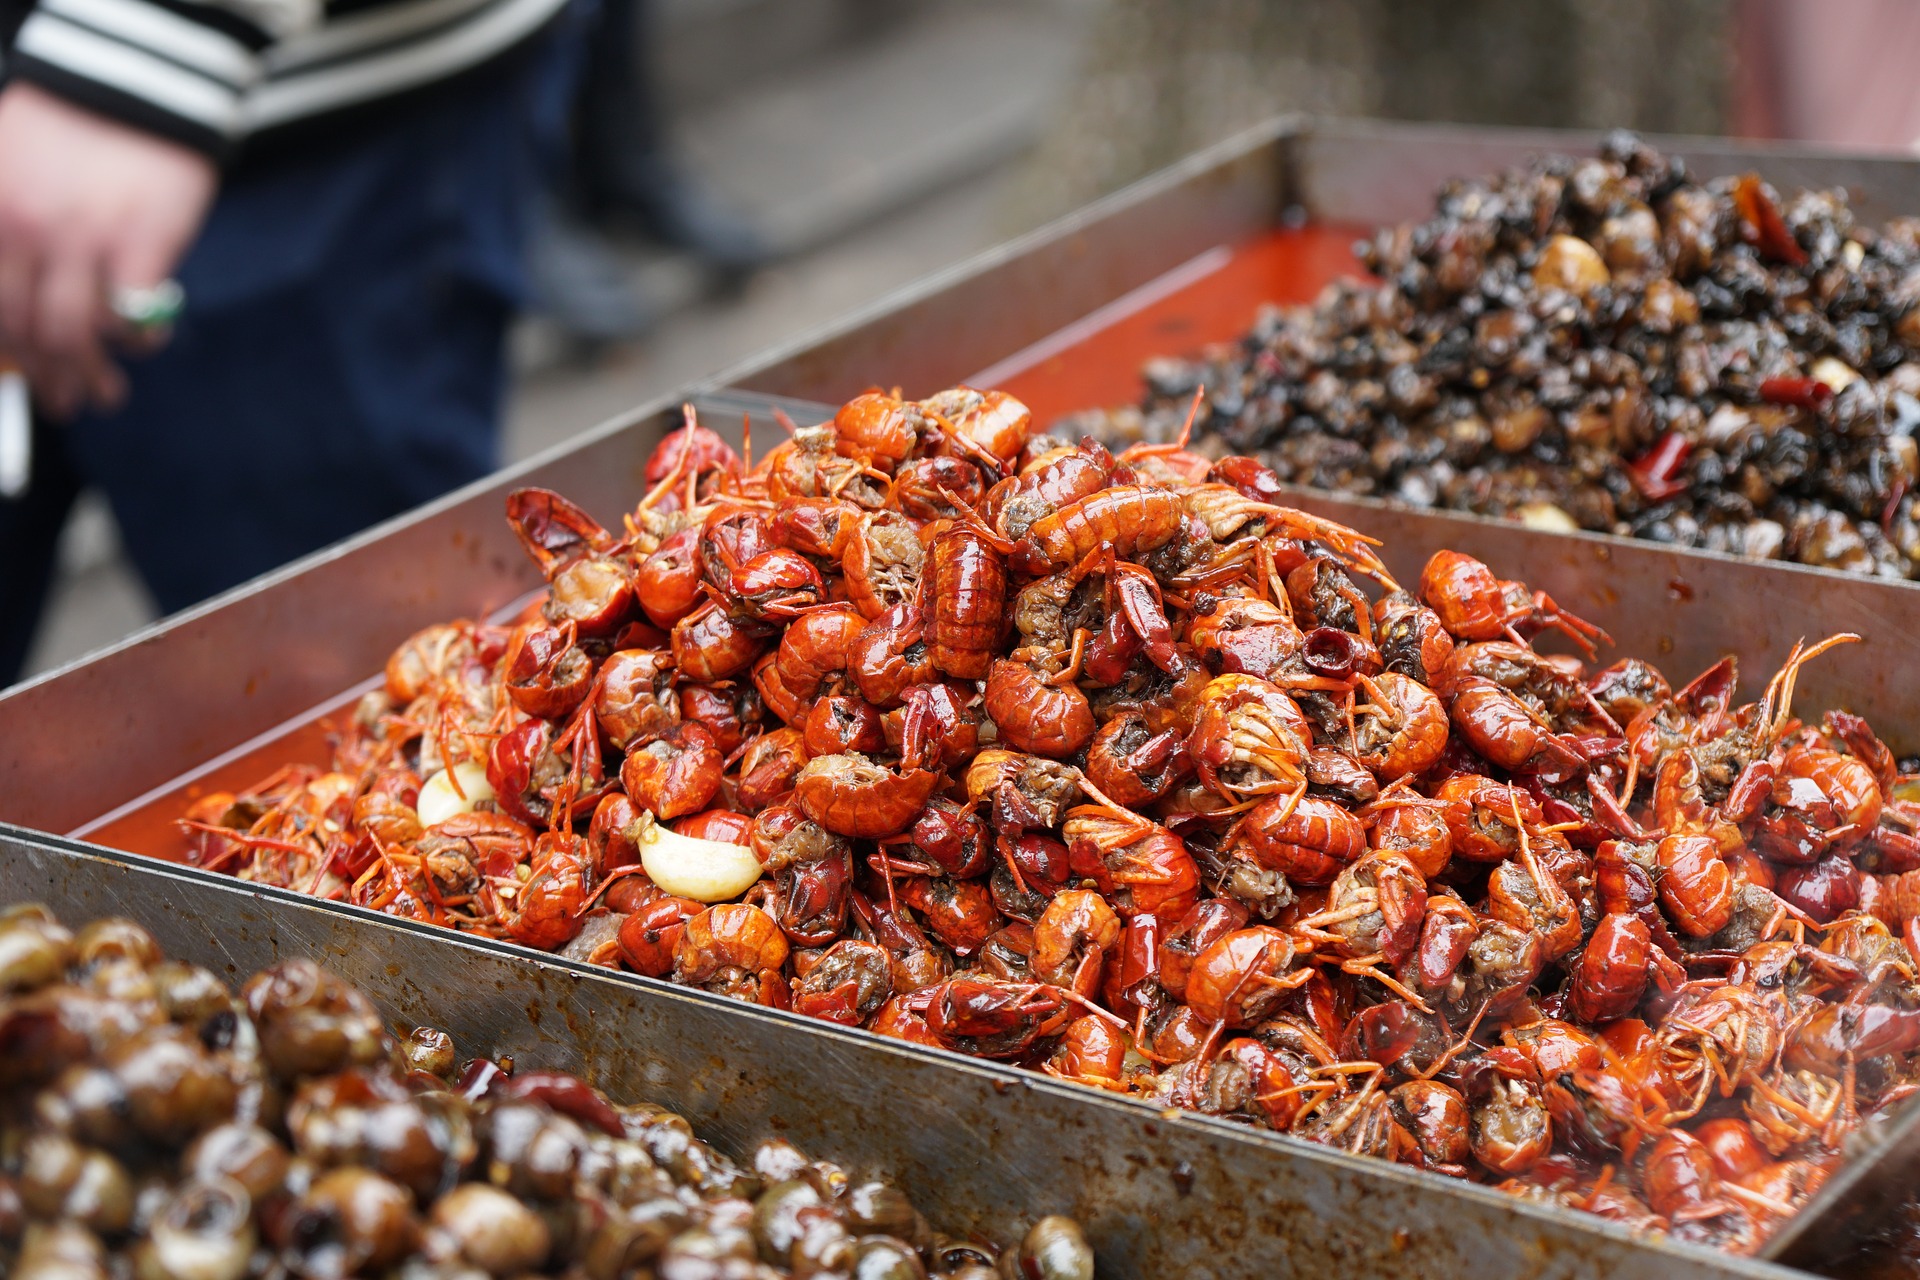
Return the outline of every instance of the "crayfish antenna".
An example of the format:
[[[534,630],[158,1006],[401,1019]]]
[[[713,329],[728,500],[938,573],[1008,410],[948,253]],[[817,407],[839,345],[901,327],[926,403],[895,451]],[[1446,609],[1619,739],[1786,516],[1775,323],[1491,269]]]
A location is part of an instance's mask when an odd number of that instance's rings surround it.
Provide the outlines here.
[[[1367,977],[1377,981],[1423,1013],[1431,1015],[1434,1010],[1418,994],[1380,967],[1380,955],[1344,960],[1340,967],[1342,972],[1354,976]]]
[[[1778,696],[1777,705],[1770,705],[1771,714],[1767,718],[1767,733],[1769,741],[1776,740],[1791,718],[1791,705],[1798,674],[1806,662],[1840,645],[1862,642],[1863,638],[1859,634],[1842,632],[1828,637],[1810,648],[1804,648],[1804,641],[1797,642],[1786,663],[1769,684],[1767,694],[1769,702],[1775,697],[1777,684]]]
[[[1065,1000],[1110,1023],[1124,1033],[1130,1031],[1129,1024],[1116,1014],[1082,995],[1072,988],[1055,984],[1047,984]],[[1097,952],[1089,952],[1078,967],[1084,968],[1097,957]],[[1079,977],[1078,968],[1075,976]]]
[[[1628,745],[1628,763],[1618,803],[1619,808],[1624,812],[1628,807],[1637,788],[1639,764],[1639,753],[1630,741]]]
[[[669,472],[638,502],[637,511],[646,511],[675,488],[686,471],[688,459],[691,452],[691,435],[686,434],[680,448],[675,451],[673,464]],[[694,407],[690,404],[683,404],[684,426],[668,436],[669,441],[675,435],[687,433],[693,421]]]
[[[1160,444],[1135,444],[1123,452],[1122,461],[1170,456],[1184,452],[1188,447],[1200,408],[1206,398],[1206,387],[1202,385],[1197,387],[1182,427],[1174,441]]]
[[[1285,613],[1288,620],[1292,621],[1291,600],[1282,586],[1277,571],[1272,550],[1265,539],[1255,539],[1252,550],[1255,599],[1268,599]]]
[[[1193,1060],[1203,1067],[1207,1066],[1218,1049],[1227,1021],[1222,1017],[1212,1023]]]
[[[1522,820],[1517,801],[1517,789],[1509,785],[1508,794],[1510,808],[1520,845],[1520,855],[1522,863],[1534,885],[1536,891],[1544,897],[1549,896],[1546,888],[1547,872],[1540,865],[1531,848],[1527,826]]]
[[[1310,783],[1303,775],[1295,790],[1289,794],[1282,811],[1275,821],[1275,825],[1283,824],[1292,816],[1300,801],[1306,794]]]
[[[1110,576],[1113,557],[1111,544],[1103,543],[1088,553],[1067,571],[1068,580],[1077,584],[1097,569]],[[1104,600],[1104,605],[1110,612],[1112,607],[1110,585]]]
[[[1175,443],[1178,449],[1184,450],[1189,444],[1198,413],[1206,395],[1206,385],[1202,384],[1197,387],[1181,430]]]
[[[1763,694],[1762,705],[1762,722],[1769,733],[1780,719],[1781,689],[1790,672],[1796,671],[1804,648],[1804,637],[1794,644],[1785,663],[1771,676]]]
[[[746,738],[730,752],[725,757],[723,763],[723,773],[730,770],[742,759],[748,751],[765,737],[768,731],[763,727],[750,738]]]
[[[1444,1070],[1454,1057],[1471,1045],[1478,1028],[1492,1003],[1488,1000],[1482,1002],[1460,1038],[1452,1044],[1426,1070],[1415,1073],[1416,1079],[1431,1079]]]

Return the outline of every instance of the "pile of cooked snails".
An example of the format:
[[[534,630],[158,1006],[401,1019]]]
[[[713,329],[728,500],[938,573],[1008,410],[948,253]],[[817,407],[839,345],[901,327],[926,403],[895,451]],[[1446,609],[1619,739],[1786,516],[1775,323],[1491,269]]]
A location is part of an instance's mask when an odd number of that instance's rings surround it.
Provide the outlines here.
[[[1878,231],[1856,222],[1843,191],[1800,191],[1783,198],[1754,175],[1699,183],[1682,165],[1627,134],[1613,134],[1595,159],[1545,158],[1495,179],[1444,185],[1430,220],[1382,231],[1356,251],[1373,280],[1340,280],[1311,305],[1269,311],[1243,339],[1194,359],[1153,361],[1143,408],[1091,413],[1068,424],[1112,443],[1173,437],[1197,385],[1209,389],[1199,432],[1203,446],[1257,453],[1287,483],[1516,519],[1544,529],[1599,531],[1894,578],[1920,577],[1920,523],[1913,486],[1920,469],[1920,219],[1900,218]]]
[[[331,769],[292,765],[245,792],[202,796],[181,823],[197,865],[583,959],[1425,1168],[1732,1248],[1751,1249],[1830,1173],[1851,1130],[1912,1092],[1920,1033],[1920,787],[1861,718],[1837,710],[1808,723],[1791,706],[1798,670],[1851,635],[1799,646],[1757,700],[1741,702],[1731,661],[1678,688],[1638,657],[1599,665],[1600,629],[1473,558],[1442,550],[1405,589],[1361,533],[1282,506],[1275,472],[1249,457],[1206,458],[1175,444],[1108,450],[1036,434],[1024,406],[1002,394],[955,388],[916,402],[872,391],[751,461],[691,419],[662,443],[618,532],[544,489],[512,493],[507,516],[550,586],[515,623],[434,625],[395,650],[384,682],[338,730]]]
[[[397,1039],[362,992],[308,961],[293,960],[252,976],[236,993],[207,968],[167,960],[149,932],[128,919],[102,918],[71,932],[37,905],[0,912],[0,1271],[19,1280],[216,1280],[389,1276],[410,1280],[553,1276],[577,1280],[754,1280],[831,1275],[867,1280],[1092,1280],[1093,1254],[1071,1218],[1042,1217],[1011,1250],[937,1234],[898,1189],[808,1157],[780,1138],[763,1142],[743,1166],[697,1139],[684,1119],[656,1105],[617,1105],[579,1079],[478,1058],[462,1063],[446,1033],[423,1027]]]

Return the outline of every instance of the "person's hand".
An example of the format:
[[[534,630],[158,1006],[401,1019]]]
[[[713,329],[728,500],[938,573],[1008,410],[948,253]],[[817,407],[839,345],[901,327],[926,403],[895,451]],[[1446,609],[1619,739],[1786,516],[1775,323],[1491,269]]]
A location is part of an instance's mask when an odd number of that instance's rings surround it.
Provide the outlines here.
[[[0,348],[20,362],[41,406],[56,417],[69,416],[89,404],[113,408],[125,395],[124,377],[107,352],[106,340],[123,328],[109,306],[114,289],[152,287],[169,277],[203,221],[219,180],[215,163],[197,151],[86,111],[28,83],[15,82],[0,91]]]

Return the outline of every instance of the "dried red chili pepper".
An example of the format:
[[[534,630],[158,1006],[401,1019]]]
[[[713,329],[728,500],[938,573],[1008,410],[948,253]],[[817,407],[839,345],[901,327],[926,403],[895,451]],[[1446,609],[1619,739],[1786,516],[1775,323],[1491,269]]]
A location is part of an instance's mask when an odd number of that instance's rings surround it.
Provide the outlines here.
[[[1808,377],[1776,377],[1763,380],[1758,388],[1761,399],[1769,403],[1791,406],[1813,411],[1823,409],[1834,397],[1834,391],[1829,385],[1817,379]]]
[[[1156,916],[1142,913],[1127,922],[1122,940],[1116,986],[1122,992],[1130,991],[1142,982],[1158,973],[1162,929]]]
[[[1740,215],[1750,241],[1756,245],[1763,257],[1797,267],[1807,264],[1807,255],[1796,240],[1756,174],[1750,172],[1738,179],[1733,194],[1734,203]]]
[[[468,1102],[475,1102],[486,1096],[507,1078],[507,1073],[499,1064],[484,1058],[475,1058],[467,1064],[454,1087],[454,1092]]]
[[[526,1100],[542,1104],[616,1138],[625,1136],[625,1130],[619,1116],[603,1095],[576,1077],[559,1072],[533,1072],[489,1082],[488,1093],[497,1099],[509,1101]]]
[[[1677,433],[1669,431],[1661,436],[1647,451],[1628,465],[1627,469],[1633,485],[1648,501],[1661,502],[1685,492],[1686,484],[1677,477],[1690,454],[1693,445]]]

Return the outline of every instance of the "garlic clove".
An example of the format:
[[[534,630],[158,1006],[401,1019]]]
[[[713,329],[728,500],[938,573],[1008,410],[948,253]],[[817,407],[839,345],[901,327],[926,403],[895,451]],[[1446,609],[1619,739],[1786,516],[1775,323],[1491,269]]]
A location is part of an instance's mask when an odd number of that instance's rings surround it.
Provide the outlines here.
[[[455,789],[448,770],[443,769],[430,776],[421,787],[416,806],[421,826],[431,827],[452,817],[472,811],[483,801],[494,799],[495,792],[488,781],[483,767],[472,761],[463,761],[453,765],[452,774],[458,779],[459,789]]]
[[[1569,533],[1578,532],[1580,527],[1571,515],[1558,506],[1544,502],[1530,502],[1518,506],[1516,513],[1521,523],[1529,529],[1558,533]]]
[[[751,849],[741,845],[683,835],[657,822],[644,822],[645,830],[638,838],[643,868],[650,879],[668,894],[706,903],[717,903],[736,899],[761,878],[763,868]]]
[[[1809,371],[1812,378],[1824,384],[1837,394],[1856,381],[1860,380],[1861,375],[1843,362],[1831,356],[1822,356],[1814,361]]]

